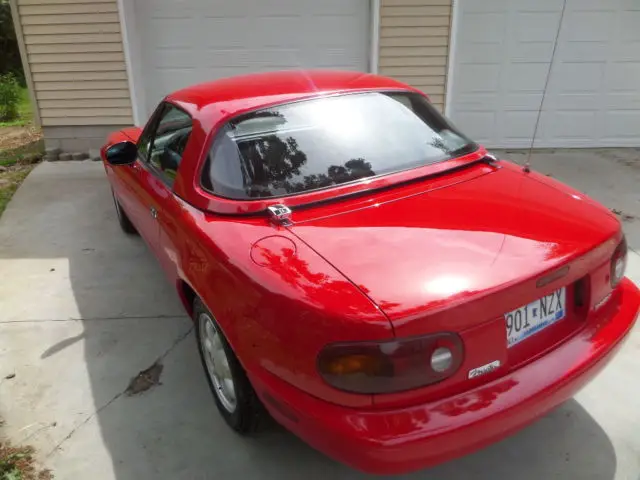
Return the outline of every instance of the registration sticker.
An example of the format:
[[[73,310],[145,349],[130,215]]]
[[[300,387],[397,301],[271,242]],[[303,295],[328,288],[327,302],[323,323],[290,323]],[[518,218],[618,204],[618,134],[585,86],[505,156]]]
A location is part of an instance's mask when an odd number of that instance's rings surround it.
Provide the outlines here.
[[[566,313],[566,289],[562,288],[550,294],[540,298],[524,306],[514,310],[504,315],[506,327],[507,340],[508,348],[513,346],[565,317]]]

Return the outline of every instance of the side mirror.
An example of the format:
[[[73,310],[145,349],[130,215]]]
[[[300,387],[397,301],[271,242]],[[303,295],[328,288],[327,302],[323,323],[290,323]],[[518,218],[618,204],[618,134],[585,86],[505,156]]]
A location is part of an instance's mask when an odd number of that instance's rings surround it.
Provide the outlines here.
[[[110,146],[105,152],[106,160],[112,165],[126,165],[131,164],[136,161],[138,152],[135,144],[129,141],[123,141]]]

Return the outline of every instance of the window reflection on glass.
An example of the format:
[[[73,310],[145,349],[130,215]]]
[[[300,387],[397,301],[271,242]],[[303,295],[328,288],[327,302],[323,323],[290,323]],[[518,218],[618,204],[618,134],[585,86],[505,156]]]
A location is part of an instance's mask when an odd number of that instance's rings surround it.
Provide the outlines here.
[[[385,93],[371,92],[328,97],[293,103],[249,113],[233,120],[223,127],[213,144],[203,174],[203,186],[221,196],[239,199],[288,195],[323,188],[439,162],[474,151],[478,147],[458,131],[420,95],[406,92]]]

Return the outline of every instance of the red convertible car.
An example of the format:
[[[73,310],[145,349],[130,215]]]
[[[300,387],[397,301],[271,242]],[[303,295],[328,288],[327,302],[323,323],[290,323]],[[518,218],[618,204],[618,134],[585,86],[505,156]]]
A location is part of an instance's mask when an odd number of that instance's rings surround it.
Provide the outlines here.
[[[377,75],[332,71],[299,71],[249,75],[198,85],[167,95],[144,128],[130,128],[112,134],[101,151],[120,223],[126,233],[139,233],[154,252],[195,323],[198,348],[218,408],[229,426],[242,434],[253,430],[267,410],[278,422],[327,455],[367,472],[390,473],[419,469],[480,448],[523,427],[571,397],[611,360],[635,322],[640,304],[640,291],[624,276],[627,248],[618,218],[590,198],[546,176],[496,158],[451,125],[419,90]]]

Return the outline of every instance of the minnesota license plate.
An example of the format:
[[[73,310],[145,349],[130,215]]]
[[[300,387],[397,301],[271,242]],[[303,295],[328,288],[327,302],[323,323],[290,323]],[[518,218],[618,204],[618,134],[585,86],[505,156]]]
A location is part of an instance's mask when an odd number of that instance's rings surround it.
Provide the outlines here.
[[[566,289],[562,288],[550,294],[504,315],[505,319],[508,348],[513,346],[565,317],[566,313]]]

